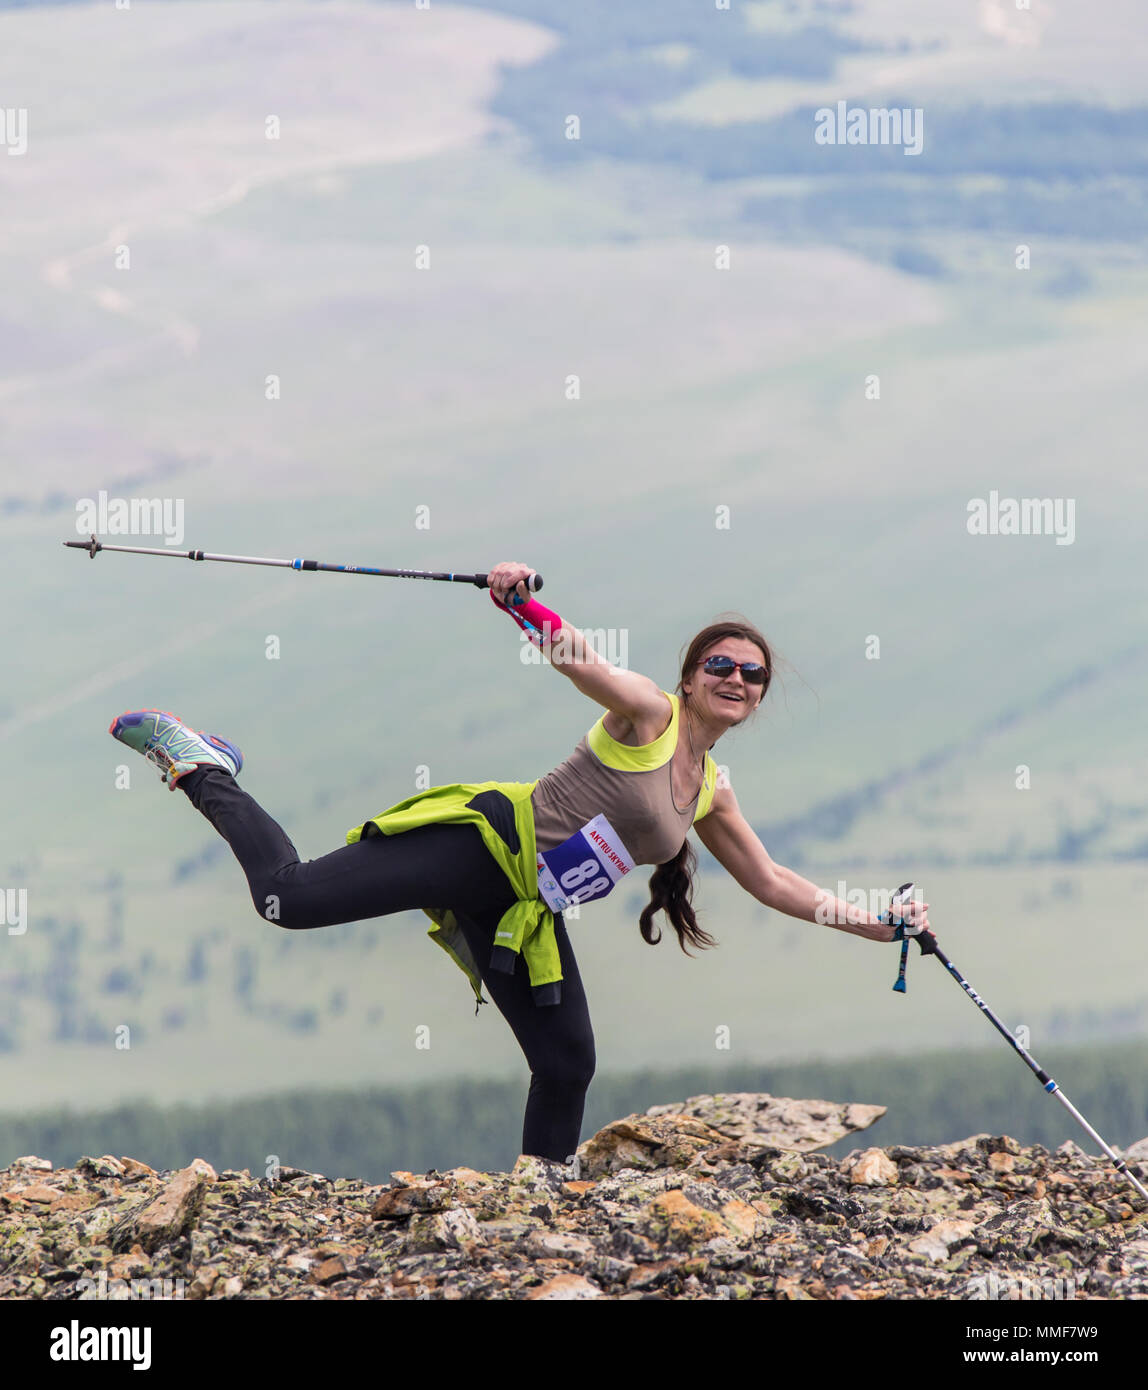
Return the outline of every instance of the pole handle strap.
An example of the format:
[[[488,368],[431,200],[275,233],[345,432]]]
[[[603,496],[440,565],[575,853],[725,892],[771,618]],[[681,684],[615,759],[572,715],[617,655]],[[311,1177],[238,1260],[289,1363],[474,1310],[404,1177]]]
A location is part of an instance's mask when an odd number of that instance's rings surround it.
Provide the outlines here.
[[[933,933],[913,925],[901,916],[899,906],[912,891],[914,884],[910,881],[900,886],[893,894],[890,908],[880,916],[879,921],[896,925],[893,940],[901,943],[898,975],[892,990],[903,994],[907,992],[906,975],[910,939],[915,939],[922,955],[933,954],[937,952],[937,942]]]
[[[553,638],[564,624],[561,617],[534,598],[524,601],[515,594],[510,595],[513,607],[501,603],[491,589],[490,597],[495,606],[510,615],[526,633],[533,645],[540,648],[542,638]]]

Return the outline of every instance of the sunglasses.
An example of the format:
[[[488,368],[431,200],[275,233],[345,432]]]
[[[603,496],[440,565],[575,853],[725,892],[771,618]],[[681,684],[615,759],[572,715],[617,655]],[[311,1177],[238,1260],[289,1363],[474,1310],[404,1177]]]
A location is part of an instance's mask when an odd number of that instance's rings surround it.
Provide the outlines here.
[[[736,663],[730,656],[716,655],[709,658],[704,662],[703,669],[706,674],[722,677],[728,676],[736,669],[740,669],[744,681],[751,685],[763,685],[766,678],[766,668],[760,663],[750,662]]]

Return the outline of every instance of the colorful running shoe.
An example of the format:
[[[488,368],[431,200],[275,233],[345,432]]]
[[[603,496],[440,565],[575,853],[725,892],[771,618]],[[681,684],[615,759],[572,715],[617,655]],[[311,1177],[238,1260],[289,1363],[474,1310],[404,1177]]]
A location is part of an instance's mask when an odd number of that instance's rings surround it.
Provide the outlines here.
[[[235,745],[215,735],[194,732],[177,717],[169,712],[151,709],[124,713],[116,718],[108,728],[111,735],[142,755],[160,770],[163,780],[172,791],[181,777],[201,766],[217,766],[236,777],[243,764],[242,752]]]

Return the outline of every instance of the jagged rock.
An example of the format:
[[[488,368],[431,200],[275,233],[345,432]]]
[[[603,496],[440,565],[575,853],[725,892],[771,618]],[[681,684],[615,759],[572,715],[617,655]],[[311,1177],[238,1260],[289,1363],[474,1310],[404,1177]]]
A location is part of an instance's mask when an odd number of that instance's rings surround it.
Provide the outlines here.
[[[138,1241],[144,1250],[150,1250],[181,1235],[195,1219],[201,1209],[207,1183],[215,1177],[214,1170],[202,1160],[195,1160],[192,1165],[176,1174],[159,1195],[134,1208],[111,1229],[109,1242],[114,1250],[121,1250]]]
[[[110,1276],[122,1279],[128,1279],[150,1271],[152,1264],[151,1260],[143,1251],[141,1246],[136,1244],[128,1255],[118,1257],[110,1261],[107,1267]]]
[[[311,1271],[310,1278],[316,1283],[326,1285],[344,1277],[347,1273],[347,1268],[342,1258],[337,1256],[326,1259]]]
[[[942,1261],[948,1259],[950,1247],[961,1243],[971,1237],[975,1230],[974,1222],[951,1219],[938,1221],[927,1233],[910,1242],[908,1247],[911,1252],[925,1254],[933,1261]]]
[[[1020,1145],[1009,1136],[980,1136],[977,1140],[977,1147],[983,1152],[989,1155],[999,1154],[1018,1155],[1021,1151]]]
[[[12,1168],[22,1167],[40,1171],[51,1172],[53,1167],[51,1161],[33,1155],[18,1158],[13,1161]]]
[[[886,1113],[886,1107],[876,1105],[842,1104],[818,1100],[797,1100],[754,1093],[727,1093],[714,1096],[696,1096],[678,1104],[650,1107],[645,1114],[650,1117],[677,1114],[692,1116],[731,1140],[754,1140],[761,1144],[805,1152],[828,1146],[849,1134],[868,1128]]]
[[[1034,1201],[1017,1201],[976,1227],[975,1233],[981,1253],[991,1258],[1002,1252],[1023,1256],[1064,1226],[1048,1199],[1044,1198]]]
[[[849,1167],[849,1180],[851,1185],[884,1186],[895,1185],[898,1181],[898,1167],[881,1149],[873,1148],[863,1152]]]
[[[416,1182],[381,1192],[373,1207],[371,1213],[371,1220],[404,1219],[417,1212],[422,1213],[442,1210],[452,1205],[452,1195],[447,1184],[434,1181]]]
[[[769,1175],[777,1182],[787,1184],[801,1181],[809,1170],[804,1160],[799,1153],[785,1152],[775,1158],[768,1154],[762,1156],[767,1159]]]
[[[469,1252],[475,1246],[484,1243],[483,1233],[472,1212],[465,1208],[459,1207],[418,1218],[412,1221],[406,1245],[409,1252],[457,1249]]]
[[[202,1300],[209,1296],[219,1276],[220,1271],[216,1268],[206,1267],[197,1272],[190,1285],[186,1290],[186,1299],[194,1301]]]
[[[135,1159],[85,1158],[71,1171],[18,1164],[0,1172],[0,1298],[62,1300],[81,1298],[533,1300],[586,1299],[867,1301],[1030,1297],[1034,1286],[1048,1297],[1148,1299],[1148,1212],[1127,1182],[1108,1164],[1069,1144],[1054,1153],[1001,1136],[975,1135],[956,1144],[859,1150],[840,1161],[794,1143],[794,1124],[781,1144],[769,1116],[800,1114],[805,1105],[766,1096],[702,1097],[615,1122],[582,1146],[576,1167],[521,1154],[510,1173],[396,1171],[382,1186],[285,1169],[272,1182],[196,1160],[179,1172],[155,1172]]]
[[[123,1157],[119,1160],[122,1165],[125,1181],[135,1181],[145,1177],[155,1178],[157,1175],[155,1171],[147,1165],[131,1157]]]
[[[1129,1241],[1121,1251],[1122,1274],[1127,1275],[1136,1275],[1141,1276],[1148,1275],[1148,1234]]]
[[[77,1162],[77,1170],[88,1172],[99,1177],[121,1176],[124,1171],[124,1166],[120,1161],[108,1154],[100,1158],[95,1158],[88,1156],[82,1156]]]
[[[692,1249],[725,1232],[725,1226],[717,1215],[690,1201],[681,1190],[677,1189],[655,1198],[644,1207],[639,1215],[638,1227],[659,1245],[666,1244]]]
[[[581,1261],[594,1252],[594,1244],[589,1238],[570,1232],[548,1232],[536,1231],[531,1233],[527,1239],[527,1247],[531,1253],[543,1258],[563,1258]]]
[[[40,1184],[31,1184],[12,1191],[10,1195],[19,1197],[23,1202],[46,1203],[54,1203],[61,1194],[60,1189]]]
[[[0,1196],[5,1205],[15,1208],[19,1208],[31,1205],[47,1209],[52,1214],[62,1210],[80,1210],[90,1205],[90,1199],[83,1194],[69,1191],[56,1184],[32,1183],[12,1187]]]
[[[613,1122],[578,1148],[579,1170],[584,1176],[597,1177],[627,1169],[653,1170],[665,1167],[685,1167],[702,1152],[724,1144],[726,1136],[702,1122],[677,1114],[669,1114],[661,1117],[649,1118],[635,1115]]]

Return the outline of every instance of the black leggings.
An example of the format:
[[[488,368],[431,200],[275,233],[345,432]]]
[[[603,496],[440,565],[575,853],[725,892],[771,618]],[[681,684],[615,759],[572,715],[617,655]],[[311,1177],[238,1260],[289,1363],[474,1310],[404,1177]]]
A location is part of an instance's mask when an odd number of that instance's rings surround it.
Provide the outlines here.
[[[283,830],[226,771],[201,767],[176,783],[229,844],[246,875],[256,911],[280,927],[300,930],[356,921],[427,906],[449,906],[456,914],[487,990],[514,1033],[532,1071],[520,1152],[565,1162],[573,1155],[580,1139],[585,1095],[595,1070],[595,1046],[584,989],[564,924],[554,922],[563,976],[560,1004],[537,1006],[532,997],[527,964],[520,954],[513,975],[488,969],[497,921],[516,899],[514,890],[473,824],[434,823],[391,836],[371,836],[304,864]],[[271,896],[278,916],[266,917]]]

